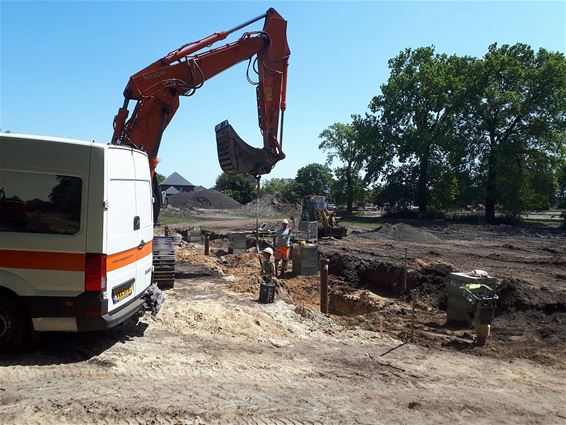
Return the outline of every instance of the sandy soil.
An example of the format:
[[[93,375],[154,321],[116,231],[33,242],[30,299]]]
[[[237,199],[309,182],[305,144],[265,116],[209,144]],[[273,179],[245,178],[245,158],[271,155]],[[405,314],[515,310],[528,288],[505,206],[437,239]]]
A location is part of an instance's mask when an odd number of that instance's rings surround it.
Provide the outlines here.
[[[566,422],[566,374],[564,336],[564,236],[551,230],[433,224],[420,230],[435,236],[426,243],[381,239],[368,235],[355,235],[343,240],[325,240],[321,245],[321,254],[332,259],[330,281],[334,308],[351,297],[348,314],[324,316],[318,312],[318,277],[290,276],[279,280],[277,302],[268,305],[258,304],[257,260],[252,253],[224,256],[224,262],[213,255],[216,250],[224,252],[223,240],[214,240],[211,256],[204,257],[201,244],[184,244],[177,249],[178,265],[175,288],[165,292],[166,302],[158,316],[145,316],[104,334],[48,334],[39,336],[29,351],[0,359],[0,424],[76,424],[80,423],[173,424],[299,424],[360,423],[364,424],[447,423],[553,424]],[[442,283],[448,271],[481,268],[510,281],[486,347],[476,347],[470,329],[450,329],[443,324]],[[408,342],[409,299],[388,294],[383,283],[397,280],[405,248],[409,250],[410,280],[419,291],[415,344]],[[220,230],[240,228],[249,221],[219,220]]]
[[[361,228],[350,228],[351,234],[343,240],[325,239],[320,244],[321,255],[330,259],[331,286],[330,305],[335,320],[343,325],[377,331],[383,325],[390,336],[406,341],[408,337],[407,327],[411,320],[410,298],[397,296],[403,277],[403,257],[406,248],[408,259],[408,287],[416,289],[417,343],[425,346],[505,359],[529,359],[542,364],[566,367],[566,234],[554,225],[535,225],[525,226],[449,224],[441,222],[406,222],[386,224],[377,232],[369,232]],[[477,350],[473,327],[454,327],[446,324],[446,276],[453,271],[468,271],[482,268],[503,281],[488,350]],[[291,302],[314,309],[318,307],[318,278],[293,277],[283,280]],[[218,232],[244,228],[250,224],[247,219],[229,220],[207,222],[213,229],[218,222]],[[234,262],[229,273],[252,273],[256,265],[256,261],[249,261],[253,269],[245,268],[246,260],[236,256],[228,261]],[[245,282],[235,284],[235,290],[249,293],[251,285]],[[223,241],[213,241],[221,248]]]
[[[178,280],[174,289],[166,292],[166,303],[157,317],[146,316],[137,323],[131,322],[113,331],[87,335],[60,334],[43,336],[30,352],[2,359],[0,363],[0,423],[21,424],[136,423],[169,424],[238,423],[254,424],[403,423],[557,423],[565,421],[566,371],[545,367],[523,360],[509,362],[446,351],[431,350],[359,329],[347,329],[313,310],[297,307],[281,300],[269,305],[258,304],[253,296],[229,291],[232,278],[208,276]]]

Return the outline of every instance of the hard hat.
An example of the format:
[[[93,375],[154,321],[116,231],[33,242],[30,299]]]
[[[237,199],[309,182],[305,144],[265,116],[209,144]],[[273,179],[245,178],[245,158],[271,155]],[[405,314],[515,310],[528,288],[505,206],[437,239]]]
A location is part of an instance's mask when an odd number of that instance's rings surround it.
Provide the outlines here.
[[[288,224],[288,220],[287,219],[283,219],[282,222],[282,224]]]
[[[262,250],[264,251],[261,252],[267,253],[271,255],[273,255],[273,249],[268,247]]]

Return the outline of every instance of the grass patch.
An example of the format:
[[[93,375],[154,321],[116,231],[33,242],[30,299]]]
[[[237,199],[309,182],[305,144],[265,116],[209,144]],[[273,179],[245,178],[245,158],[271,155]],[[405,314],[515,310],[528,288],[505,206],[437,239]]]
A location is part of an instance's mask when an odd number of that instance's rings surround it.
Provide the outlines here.
[[[372,230],[378,229],[382,224],[381,217],[372,216],[368,216],[361,214],[357,213],[349,214],[344,211],[339,221],[339,225],[346,226],[354,227],[358,227],[363,229]]]
[[[382,226],[381,225],[380,223],[373,223],[354,220],[348,219],[343,219],[339,220],[339,225],[353,227],[357,227],[368,230],[373,230],[377,229]]]
[[[534,218],[530,217],[528,218],[523,218],[523,221],[526,222],[533,222],[552,223],[558,223],[558,224],[564,219],[560,218]]]
[[[164,224],[175,224],[186,223],[189,221],[185,218],[177,217],[172,217],[163,215],[159,215],[159,223]]]

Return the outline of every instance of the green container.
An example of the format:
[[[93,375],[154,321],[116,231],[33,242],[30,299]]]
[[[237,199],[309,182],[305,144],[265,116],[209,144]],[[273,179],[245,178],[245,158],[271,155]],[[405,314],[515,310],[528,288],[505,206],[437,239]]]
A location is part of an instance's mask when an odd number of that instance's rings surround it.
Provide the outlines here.
[[[471,324],[474,320],[478,300],[492,300],[494,295],[493,305],[497,297],[491,287],[497,285],[497,280],[492,277],[482,277],[472,276],[468,273],[452,273],[449,275],[447,315],[447,321],[450,323]]]

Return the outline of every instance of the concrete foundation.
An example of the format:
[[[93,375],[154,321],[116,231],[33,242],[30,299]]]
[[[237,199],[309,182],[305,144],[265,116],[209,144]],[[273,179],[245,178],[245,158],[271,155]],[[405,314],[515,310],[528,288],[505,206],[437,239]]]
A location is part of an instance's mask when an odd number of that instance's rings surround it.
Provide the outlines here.
[[[314,244],[308,244],[304,245],[294,245],[291,252],[292,264],[292,269],[294,273],[307,276],[317,274],[319,271],[319,266],[318,245]]]
[[[302,240],[308,241],[312,241],[316,242],[318,239],[318,221],[299,221],[298,230],[295,235],[297,239]]]
[[[246,246],[247,232],[232,232],[228,234],[229,243],[229,247],[228,249],[229,253],[241,253],[246,251]]]

